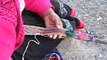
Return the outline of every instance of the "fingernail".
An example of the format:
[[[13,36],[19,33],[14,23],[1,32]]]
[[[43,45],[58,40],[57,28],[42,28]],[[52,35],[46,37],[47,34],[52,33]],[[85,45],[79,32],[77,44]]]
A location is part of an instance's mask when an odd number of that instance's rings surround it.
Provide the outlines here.
[[[52,38],[52,35],[49,35],[49,38]]]
[[[61,28],[58,24],[57,27],[57,28]]]
[[[58,38],[62,38],[62,35],[59,35]]]
[[[53,37],[53,39],[56,39],[57,37],[56,33]]]

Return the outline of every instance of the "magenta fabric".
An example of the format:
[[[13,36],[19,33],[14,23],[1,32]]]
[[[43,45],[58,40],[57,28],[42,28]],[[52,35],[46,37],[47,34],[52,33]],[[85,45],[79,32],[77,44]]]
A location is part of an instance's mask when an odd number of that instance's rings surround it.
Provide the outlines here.
[[[48,10],[48,9],[53,7],[53,6],[50,1],[51,0],[28,0],[30,1],[26,0],[25,1],[25,6],[26,10],[29,10],[38,14],[41,16],[43,16],[44,12]]]
[[[14,0],[0,0],[0,60],[9,60],[10,59],[12,54],[16,48],[17,48],[21,45],[23,41],[24,35],[23,23],[20,15],[20,13],[19,9],[20,11],[19,7],[20,9],[19,5],[18,0],[12,1]]]
[[[0,60],[9,60],[11,56],[15,49],[17,49],[22,43],[24,39],[24,30],[22,18],[20,14],[20,8],[19,1],[17,0],[0,0]],[[41,16],[43,16],[44,12],[48,10],[47,9],[52,7],[51,2],[50,4],[50,0],[25,0],[26,8],[26,9],[39,14]]]

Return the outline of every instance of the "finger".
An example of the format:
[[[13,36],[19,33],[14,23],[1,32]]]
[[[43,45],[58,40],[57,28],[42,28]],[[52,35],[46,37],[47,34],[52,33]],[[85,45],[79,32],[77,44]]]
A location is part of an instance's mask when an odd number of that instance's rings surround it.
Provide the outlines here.
[[[61,19],[57,19],[56,22],[56,26],[57,28],[61,28],[62,30],[63,27]]]
[[[53,34],[49,34],[49,38],[53,38]]]
[[[54,34],[53,37],[53,39],[56,39],[58,35],[56,34]]]
[[[61,37],[62,39],[62,35],[58,35],[59,40]]]

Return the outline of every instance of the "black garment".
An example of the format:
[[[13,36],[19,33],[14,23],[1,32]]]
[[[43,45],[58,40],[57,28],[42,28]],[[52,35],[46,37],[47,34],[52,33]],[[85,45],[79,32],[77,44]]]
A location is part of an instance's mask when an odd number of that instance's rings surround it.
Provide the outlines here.
[[[59,18],[63,18],[69,20],[73,26],[75,29],[75,27],[80,25],[79,19],[75,17],[73,17],[71,16],[72,10],[72,8],[71,8],[66,4],[59,0],[50,0],[53,6],[54,6],[54,10],[56,13],[57,14],[61,17]]]
[[[40,43],[39,45],[32,41],[31,40],[37,41],[36,40],[34,37],[35,36],[27,36],[26,34],[25,39],[22,45],[16,50],[12,56],[13,60],[21,60],[22,59],[22,55],[23,55],[26,48],[28,44],[28,42],[30,42],[26,52],[24,56],[24,60],[41,60],[46,54],[47,53],[53,49],[60,43],[62,39],[55,39],[55,40],[41,36],[36,36]],[[42,19],[41,18],[41,17],[36,14],[32,13],[33,12],[24,11],[23,16],[24,24],[27,25],[33,25],[45,27],[45,26]]]

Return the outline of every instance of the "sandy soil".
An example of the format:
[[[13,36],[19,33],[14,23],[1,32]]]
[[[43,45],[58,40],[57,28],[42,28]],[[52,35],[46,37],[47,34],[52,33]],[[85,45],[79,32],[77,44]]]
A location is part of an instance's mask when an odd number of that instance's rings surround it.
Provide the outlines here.
[[[77,40],[69,39],[67,39],[61,42],[61,43],[58,47],[58,48],[62,55],[64,59],[65,60],[107,60],[107,0],[62,0],[63,2],[67,4],[71,7],[77,11],[77,16],[75,16],[82,20],[86,23],[86,28],[87,30],[93,32],[91,33],[95,33],[98,37],[96,38],[91,42],[85,42]]]

